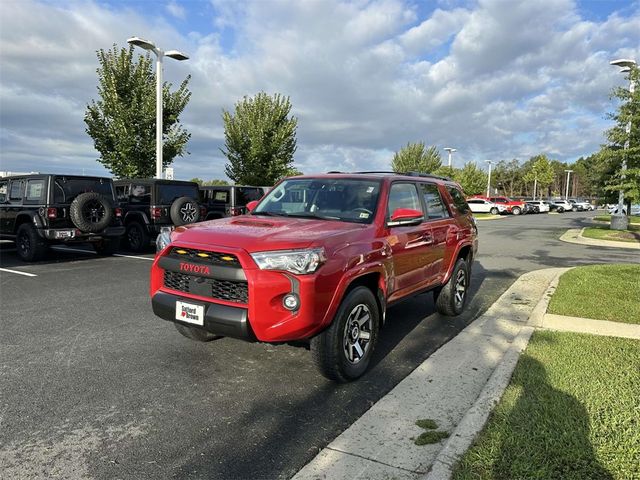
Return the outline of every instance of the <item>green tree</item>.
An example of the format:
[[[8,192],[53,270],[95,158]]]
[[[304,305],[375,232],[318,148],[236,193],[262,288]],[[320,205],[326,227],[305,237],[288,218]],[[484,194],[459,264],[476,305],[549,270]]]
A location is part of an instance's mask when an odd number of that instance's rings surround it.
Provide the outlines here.
[[[136,63],[133,59],[133,46],[118,49],[115,44],[111,50],[97,50],[99,65],[97,71],[99,100],[92,100],[85,113],[86,132],[93,138],[95,149],[101,154],[97,161],[102,164],[117,177],[151,177],[155,176],[156,152],[156,80],[150,55],[138,56]],[[179,117],[189,101],[191,94],[187,88],[190,77],[189,75],[175,92],[171,92],[171,83],[163,83],[163,167],[170,165],[176,156],[184,156],[190,135],[179,123]]]
[[[554,171],[548,158],[544,155],[538,155],[531,158],[524,166],[524,173],[522,177],[524,182],[528,184],[537,182],[536,196],[545,196],[540,193],[545,191],[549,185],[551,185],[554,179]]]
[[[197,177],[190,179],[191,183],[192,182],[198,183],[199,185],[204,186],[216,186],[223,185],[221,186],[229,185],[229,182],[225,180],[221,179],[213,179],[208,181],[204,181],[204,180]]]
[[[401,173],[406,172],[413,171],[425,173],[432,173],[442,166],[442,160],[440,154],[435,146],[427,147],[424,142],[419,142],[415,143],[409,143],[394,154],[391,166],[393,171]]]
[[[453,177],[461,186],[466,195],[473,195],[482,193],[486,191],[488,176],[485,172],[478,168],[474,162],[470,162],[465,164],[463,168],[455,171]]]
[[[493,168],[491,181],[492,185],[492,189],[497,188],[499,195],[513,196],[523,190],[523,172],[517,159],[514,159],[508,162],[504,160],[498,162]]]
[[[293,156],[296,150],[296,140],[297,118],[290,116],[291,104],[289,97],[284,97],[279,94],[271,96],[261,92],[252,98],[246,96],[235,104],[235,114],[223,110],[223,118],[225,129],[225,149],[220,149],[229,161],[225,167],[225,174],[237,184],[256,185],[272,185],[281,178],[288,175],[292,168]]]
[[[630,88],[617,87],[612,92],[612,97],[620,101],[617,110],[613,113],[609,114],[609,118],[615,122],[614,126],[606,132],[608,144],[603,147],[600,153],[603,160],[609,164],[609,168],[614,173],[607,182],[606,190],[612,192],[623,191],[627,201],[632,203],[640,201],[640,71],[636,65],[629,72],[627,78],[629,87],[633,82],[635,92],[631,92]],[[626,171],[622,170],[623,159],[626,159]],[[627,131],[629,124],[631,128]]]

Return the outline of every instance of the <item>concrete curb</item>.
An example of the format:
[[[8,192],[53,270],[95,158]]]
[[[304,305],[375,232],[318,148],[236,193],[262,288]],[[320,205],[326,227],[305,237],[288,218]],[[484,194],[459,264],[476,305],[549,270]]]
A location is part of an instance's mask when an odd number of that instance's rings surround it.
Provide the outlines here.
[[[610,336],[635,339],[640,339],[640,325],[575,317],[552,314],[543,314],[542,322],[540,326],[543,329],[581,333],[605,336]]]
[[[569,243],[603,247],[616,248],[636,249],[640,249],[640,244],[627,243],[623,242],[593,239],[583,237],[582,234],[584,228],[580,229],[568,229],[560,238],[560,240]]]
[[[489,379],[485,387],[474,404],[467,412],[445,444],[434,461],[430,470],[422,480],[450,480],[455,465],[460,457],[470,448],[478,434],[484,427],[492,410],[499,401],[508,385],[520,355],[527,345],[535,327],[542,325],[550,299],[558,285],[560,276],[571,268],[564,268],[559,270],[552,279],[544,293],[530,314],[527,326],[522,327],[518,335]]]

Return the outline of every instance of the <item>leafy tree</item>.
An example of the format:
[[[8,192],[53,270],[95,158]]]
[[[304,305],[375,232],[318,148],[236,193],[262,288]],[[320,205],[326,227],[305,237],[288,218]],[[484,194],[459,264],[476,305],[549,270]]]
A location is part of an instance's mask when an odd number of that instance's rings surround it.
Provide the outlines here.
[[[415,143],[408,143],[393,155],[392,166],[393,171],[401,173],[406,172],[413,171],[425,173],[432,173],[442,166],[442,162],[441,155],[435,146],[427,147],[424,142],[419,142]]]
[[[190,179],[191,182],[195,182],[202,186],[216,186],[223,185],[221,186],[229,185],[228,181],[221,179],[213,179],[209,181],[204,181],[204,180],[197,177]]]
[[[293,156],[296,150],[296,139],[297,119],[290,116],[291,104],[289,97],[284,97],[279,94],[271,96],[261,92],[252,98],[246,96],[235,105],[235,114],[223,110],[223,119],[225,127],[225,149],[220,149],[229,161],[225,167],[225,174],[237,184],[256,185],[272,185],[279,179],[288,175],[292,168]]]
[[[619,87],[612,90],[612,97],[618,99],[620,103],[616,111],[608,116],[615,122],[613,127],[606,132],[607,143],[600,152],[602,158],[614,173],[607,182],[606,190],[612,192],[623,190],[626,200],[632,203],[640,201],[640,71],[636,65],[629,72],[627,78],[629,82],[633,82],[635,90],[632,94],[631,89]],[[624,173],[621,167],[625,158],[627,169]],[[631,130],[626,132],[630,122]],[[625,145],[629,146],[626,150]]]
[[[466,195],[473,195],[485,192],[486,193],[488,174],[478,168],[474,162],[466,163],[463,168],[455,171],[453,177],[461,186]]]
[[[99,161],[117,177],[151,177],[155,176],[156,152],[156,80],[150,55],[138,56],[137,61],[133,61],[133,47],[118,49],[115,44],[110,51],[101,50],[97,51],[99,66],[97,70],[99,84],[97,88],[100,97],[98,101],[92,100],[85,113],[86,132],[94,139],[94,146],[100,154]],[[191,93],[187,88],[190,77],[189,75],[175,92],[170,92],[172,85],[165,82],[163,86],[163,168],[171,164],[176,156],[184,155],[190,135],[179,123],[179,117],[189,101]]]
[[[493,169],[492,174],[492,188],[498,188],[499,194],[503,194],[509,196],[513,196],[517,193],[519,193],[524,189],[523,174],[522,170],[517,159],[514,159],[508,162],[504,160],[498,162]]]
[[[538,155],[531,158],[524,166],[525,172],[522,177],[524,182],[529,183],[533,183],[537,181],[537,191],[536,195],[538,196],[550,185],[551,185],[554,179],[554,171],[548,158],[544,155]]]

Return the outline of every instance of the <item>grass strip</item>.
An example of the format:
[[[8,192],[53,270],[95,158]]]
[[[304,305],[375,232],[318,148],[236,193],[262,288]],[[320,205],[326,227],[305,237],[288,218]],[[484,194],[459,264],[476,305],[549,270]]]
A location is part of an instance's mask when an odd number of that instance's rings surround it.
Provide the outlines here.
[[[640,226],[630,225],[628,230],[611,230],[606,224],[601,226],[596,226],[588,227],[583,230],[582,235],[584,237],[596,239],[635,243],[640,243]]]
[[[561,276],[559,284],[550,301],[547,312],[555,314],[627,323],[640,324],[640,265],[595,265],[578,267],[568,271]]]
[[[611,215],[606,214],[608,215],[599,215],[594,217],[593,219],[597,221],[608,221],[608,223],[611,219]],[[635,215],[631,215],[630,217],[629,215],[629,222],[633,224],[640,224],[640,216]]]
[[[638,414],[640,405],[640,342],[635,340],[539,330],[532,337],[529,345],[519,361],[509,385],[482,432],[455,468],[453,478],[457,480],[486,479],[561,479],[568,480],[601,479],[640,479],[640,427]]]
[[[489,219],[498,218],[501,216],[499,215],[495,215],[488,213],[473,213],[473,216],[477,219]]]

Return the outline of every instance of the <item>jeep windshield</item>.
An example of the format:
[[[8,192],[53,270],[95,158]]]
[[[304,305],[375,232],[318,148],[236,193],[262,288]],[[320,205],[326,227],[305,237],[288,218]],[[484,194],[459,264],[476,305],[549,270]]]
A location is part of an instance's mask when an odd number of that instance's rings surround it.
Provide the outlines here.
[[[315,218],[367,224],[372,222],[375,215],[381,184],[379,180],[367,179],[335,178],[303,178],[285,180],[271,190],[251,214],[256,215],[264,215],[307,218]]]
[[[54,181],[54,203],[69,203],[79,195],[86,192],[96,192],[100,194],[104,197],[110,200],[114,199],[111,180],[103,178],[71,177],[67,176],[57,176]]]

